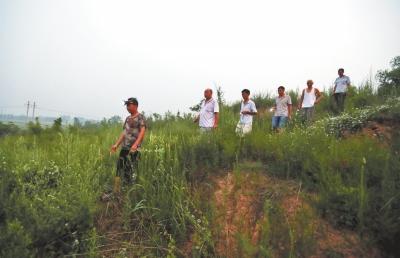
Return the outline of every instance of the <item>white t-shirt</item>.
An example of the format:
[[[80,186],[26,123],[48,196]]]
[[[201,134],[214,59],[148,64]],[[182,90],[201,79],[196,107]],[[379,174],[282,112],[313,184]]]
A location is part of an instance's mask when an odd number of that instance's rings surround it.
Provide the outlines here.
[[[247,102],[242,101],[241,103],[240,116],[240,123],[243,124],[252,124],[253,119],[253,115],[246,114],[242,114],[242,110],[243,111],[257,112],[256,106],[254,102],[252,100],[248,100]]]
[[[336,87],[335,93],[345,93],[347,90],[347,86],[351,84],[350,79],[348,76],[344,75],[342,77],[338,77],[335,81],[335,83],[334,83]]]
[[[212,98],[211,99],[207,101],[205,98],[202,102],[201,107],[199,115],[199,126],[202,127],[214,127],[215,113],[219,112],[219,106],[217,102],[217,101]]]
[[[284,95],[283,97],[277,96],[275,100],[276,104],[276,108],[274,114],[274,116],[282,116],[287,117],[288,115],[288,105],[290,105],[292,104],[291,97],[288,95]]]

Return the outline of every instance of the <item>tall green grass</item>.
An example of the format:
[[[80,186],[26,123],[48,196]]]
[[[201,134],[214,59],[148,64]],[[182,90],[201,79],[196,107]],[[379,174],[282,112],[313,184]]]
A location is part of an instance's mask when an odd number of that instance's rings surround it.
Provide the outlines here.
[[[343,137],[343,130],[356,132],[369,120],[385,117],[385,121],[397,122],[400,115],[398,101],[390,101],[380,107],[368,107],[368,103],[373,102],[375,106],[384,102],[369,88],[359,88],[348,99],[346,114],[331,119],[331,110],[328,97],[317,108],[317,117],[321,118],[311,127],[304,127],[296,123],[298,116],[281,135],[271,131],[271,113],[265,112],[254,120],[253,133],[243,138],[236,137],[234,130],[238,119],[237,106],[221,106],[219,129],[209,134],[200,134],[190,115],[172,115],[149,118],[149,129],[144,142],[136,183],[126,190],[123,211],[125,229],[137,232],[136,237],[144,242],[140,254],[152,256],[183,255],[180,250],[181,245],[189,240],[194,242],[192,252],[196,257],[214,256],[214,245],[209,226],[211,217],[204,209],[213,209],[201,202],[192,190],[194,185],[207,183],[207,177],[220,170],[231,169],[246,160],[260,161],[267,168],[267,172],[282,178],[301,181],[306,190],[315,192],[318,196],[316,205],[322,215],[339,227],[351,228],[372,236],[372,240],[390,251],[400,233],[399,210],[400,201],[399,188],[400,183],[399,158],[400,134],[394,133],[390,144],[365,136]],[[103,126],[91,128],[72,128],[59,131],[50,130],[12,135],[0,138],[0,209],[0,227],[3,233],[0,237],[0,256],[37,257],[89,253],[94,257],[102,240],[94,228],[94,220],[98,207],[97,202],[102,192],[110,190],[115,172],[116,155],[109,156],[109,148],[120,132],[120,126]],[[265,221],[265,240],[269,241],[280,232],[267,235],[267,231],[273,232],[276,221]],[[272,104],[272,99],[267,95],[256,100],[265,108]],[[280,211],[266,204],[264,208],[267,213],[275,214],[278,221]],[[261,251],[267,255],[272,251],[267,248]],[[299,232],[301,228],[292,228],[290,232]],[[292,249],[303,248],[293,244]]]

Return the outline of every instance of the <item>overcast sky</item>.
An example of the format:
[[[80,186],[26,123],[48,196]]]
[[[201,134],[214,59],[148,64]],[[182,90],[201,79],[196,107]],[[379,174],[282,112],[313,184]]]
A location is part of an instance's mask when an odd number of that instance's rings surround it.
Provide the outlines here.
[[[283,85],[290,89],[303,88],[307,79],[313,79],[317,88],[329,87],[337,76],[337,68],[343,67],[354,83],[359,84],[368,78],[371,72],[389,67],[389,61],[400,52],[400,1],[396,0],[329,0],[232,1],[205,0],[197,1],[181,0],[143,1],[57,0],[0,0],[0,107],[2,112],[18,114],[24,113],[23,105],[29,100],[37,102],[39,115],[60,115],[44,109],[58,110],[68,114],[99,118],[126,114],[121,100],[134,96],[139,99],[140,109],[146,112],[186,111],[200,100],[206,87],[214,87],[214,82],[223,87],[227,101],[240,100],[240,90],[247,87],[253,92],[274,92],[278,85]]]

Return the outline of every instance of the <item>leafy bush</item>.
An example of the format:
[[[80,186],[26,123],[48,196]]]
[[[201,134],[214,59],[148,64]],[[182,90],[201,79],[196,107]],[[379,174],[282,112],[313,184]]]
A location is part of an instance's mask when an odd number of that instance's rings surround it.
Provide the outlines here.
[[[20,130],[19,127],[12,123],[5,124],[5,123],[0,122],[0,137],[4,136],[9,135],[17,134]]]

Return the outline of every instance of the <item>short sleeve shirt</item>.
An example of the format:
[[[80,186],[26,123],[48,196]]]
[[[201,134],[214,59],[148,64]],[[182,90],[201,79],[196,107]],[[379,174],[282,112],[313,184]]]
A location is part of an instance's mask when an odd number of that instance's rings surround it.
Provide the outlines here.
[[[201,106],[199,117],[199,126],[202,127],[212,127],[214,126],[215,114],[219,112],[219,106],[217,101],[212,98],[211,99],[207,101],[206,99],[203,100]]]
[[[240,117],[240,123],[245,124],[252,124],[253,118],[253,116],[248,114],[242,114],[243,111],[257,112],[256,106],[254,102],[251,100],[246,101],[248,102],[241,102]]]
[[[125,120],[123,127],[124,138],[122,146],[122,149],[127,149],[128,151],[137,139],[141,130],[146,127],[146,123],[144,115],[143,115],[139,113],[138,115],[134,117],[132,116],[128,116]]]
[[[288,105],[291,105],[292,103],[291,98],[289,95],[285,95],[282,97],[277,96],[275,100],[276,104],[276,109],[274,115],[277,116],[288,116]]]
[[[342,77],[338,77],[335,81],[336,90],[335,93],[345,93],[347,90],[347,86],[351,84],[350,79],[348,76],[344,75]]]

